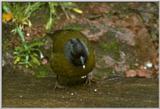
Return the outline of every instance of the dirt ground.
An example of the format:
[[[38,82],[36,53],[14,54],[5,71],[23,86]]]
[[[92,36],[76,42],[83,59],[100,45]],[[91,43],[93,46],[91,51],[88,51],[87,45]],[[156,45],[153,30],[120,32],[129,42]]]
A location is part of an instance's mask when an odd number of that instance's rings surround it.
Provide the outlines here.
[[[158,107],[158,79],[133,78],[112,78],[101,81],[99,81],[95,84],[89,85],[91,86],[85,85],[84,85],[69,87],[65,89],[54,89],[55,79],[55,77],[51,77],[39,79],[35,79],[37,78],[31,76],[25,75],[21,72],[7,72],[4,67],[5,72],[3,74],[3,85],[2,89],[3,97],[2,95],[3,102],[2,100],[3,107]]]

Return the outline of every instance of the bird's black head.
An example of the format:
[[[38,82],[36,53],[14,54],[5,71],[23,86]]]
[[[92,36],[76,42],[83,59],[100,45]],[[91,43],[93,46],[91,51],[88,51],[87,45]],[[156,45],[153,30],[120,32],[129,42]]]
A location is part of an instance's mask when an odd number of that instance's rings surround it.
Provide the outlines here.
[[[85,43],[79,39],[77,38],[75,38],[70,40],[65,44],[64,49],[65,55],[72,64],[76,66],[83,66],[81,67],[85,68],[85,65],[87,61],[88,57],[88,49]]]

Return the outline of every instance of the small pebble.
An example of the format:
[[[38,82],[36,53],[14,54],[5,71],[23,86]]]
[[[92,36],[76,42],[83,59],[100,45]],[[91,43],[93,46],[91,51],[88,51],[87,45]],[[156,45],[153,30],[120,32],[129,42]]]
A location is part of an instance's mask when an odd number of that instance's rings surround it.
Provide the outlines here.
[[[138,67],[140,65],[138,63],[134,63],[136,64],[134,65]]]
[[[94,89],[94,92],[97,92],[97,89]]]
[[[75,93],[71,93],[72,97],[74,94]]]
[[[144,65],[148,68],[152,68],[152,66],[153,66],[151,62],[148,62]]]
[[[140,69],[143,70],[144,68],[144,66],[142,65],[140,65]]]
[[[137,73],[136,71],[131,69],[132,70],[129,70],[125,72],[127,78],[128,77],[136,77]]]
[[[81,98],[80,101],[83,101]]]
[[[22,98],[24,96],[21,95],[18,97]]]
[[[43,63],[44,65],[48,63],[48,60],[44,58],[42,61],[42,65]]]
[[[146,70],[148,68],[145,66],[142,68]]]
[[[73,19],[77,18],[75,16],[71,14],[71,18]]]
[[[85,69],[85,65],[83,65],[83,69]]]
[[[154,67],[157,71],[159,69],[159,65],[154,65]]]
[[[25,34],[28,36],[30,36],[30,33]]]

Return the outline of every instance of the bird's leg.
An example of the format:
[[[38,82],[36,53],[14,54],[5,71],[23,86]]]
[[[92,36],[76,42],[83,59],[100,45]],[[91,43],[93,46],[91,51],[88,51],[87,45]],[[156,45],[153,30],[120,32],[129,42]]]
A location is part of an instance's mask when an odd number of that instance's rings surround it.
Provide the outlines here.
[[[93,83],[96,83],[96,80],[94,80],[92,71],[91,73],[88,74],[86,80],[85,84],[90,85]]]
[[[64,89],[65,87],[59,84],[57,80],[55,84],[55,89]]]
[[[64,89],[65,87],[59,84],[58,81],[59,78],[57,74],[56,78],[55,89]]]

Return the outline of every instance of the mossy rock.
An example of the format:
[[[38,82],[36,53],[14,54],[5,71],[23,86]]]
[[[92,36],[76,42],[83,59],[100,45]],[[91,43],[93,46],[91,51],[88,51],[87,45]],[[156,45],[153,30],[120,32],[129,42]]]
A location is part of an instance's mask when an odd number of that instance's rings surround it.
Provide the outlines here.
[[[114,59],[119,60],[120,56],[120,44],[118,40],[116,39],[115,34],[115,33],[110,31],[106,33],[106,37],[104,37],[104,39],[99,45],[99,46],[105,54],[109,55],[114,58]]]

